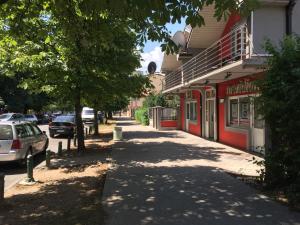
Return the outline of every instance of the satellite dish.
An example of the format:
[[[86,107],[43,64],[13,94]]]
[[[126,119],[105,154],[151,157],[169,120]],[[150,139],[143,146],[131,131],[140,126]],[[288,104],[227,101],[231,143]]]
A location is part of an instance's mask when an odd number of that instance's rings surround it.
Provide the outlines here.
[[[155,62],[150,62],[148,65],[148,73],[150,74],[154,74],[156,70],[157,67]]]
[[[177,46],[185,49],[186,47],[186,39],[183,32],[181,31],[177,31],[171,39]]]

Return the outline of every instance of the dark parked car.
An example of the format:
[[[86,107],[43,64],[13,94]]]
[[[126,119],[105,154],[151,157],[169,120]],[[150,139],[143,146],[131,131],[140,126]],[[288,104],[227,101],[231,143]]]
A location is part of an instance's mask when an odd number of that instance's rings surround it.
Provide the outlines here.
[[[54,135],[59,134],[68,136],[73,137],[76,131],[75,117],[74,116],[66,115],[60,115],[62,116],[57,116],[49,125],[49,131],[50,137],[54,137]]]
[[[48,124],[50,121],[50,117],[46,114],[38,114],[36,115],[38,122],[38,124]]]

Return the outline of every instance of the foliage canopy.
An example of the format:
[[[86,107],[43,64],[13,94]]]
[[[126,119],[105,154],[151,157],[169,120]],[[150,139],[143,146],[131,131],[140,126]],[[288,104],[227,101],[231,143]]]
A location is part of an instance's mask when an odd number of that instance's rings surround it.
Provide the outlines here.
[[[300,124],[300,72],[300,37],[286,37],[281,43],[279,47],[277,47],[268,41],[266,47],[268,53],[272,54],[268,62],[269,67],[265,77],[258,82],[261,91],[261,95],[257,100],[260,106],[260,110],[269,128],[270,132],[269,138],[271,141],[271,145],[267,146],[265,160],[265,181],[269,187],[284,188],[290,197],[290,201],[296,201],[300,202],[300,196],[296,193],[300,193],[300,140],[299,136]]]

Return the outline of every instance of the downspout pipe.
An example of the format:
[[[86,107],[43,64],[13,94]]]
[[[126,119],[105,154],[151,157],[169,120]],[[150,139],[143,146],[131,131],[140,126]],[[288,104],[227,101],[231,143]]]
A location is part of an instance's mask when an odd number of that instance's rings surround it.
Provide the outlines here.
[[[215,92],[216,98],[215,102],[216,100],[216,131],[217,135],[216,133],[217,136],[216,141],[219,142],[219,134],[220,136],[219,129],[219,125],[220,127],[219,122],[219,96],[218,98],[219,92],[219,86],[220,85],[216,84]]]
[[[296,0],[290,0],[288,5],[286,7],[286,35],[291,35],[292,33],[292,17],[293,9],[296,3]]]

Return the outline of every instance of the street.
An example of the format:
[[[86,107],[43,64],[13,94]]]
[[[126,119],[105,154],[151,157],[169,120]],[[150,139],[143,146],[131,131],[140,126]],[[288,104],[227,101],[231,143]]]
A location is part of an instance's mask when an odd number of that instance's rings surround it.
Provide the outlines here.
[[[0,164],[0,171],[4,173],[5,175],[5,190],[6,190],[17,183],[17,182],[25,176],[26,172],[26,167],[22,168],[16,163],[14,162],[15,163],[10,163]],[[48,125],[39,125],[39,127],[42,131],[46,131],[47,135],[49,139],[49,144],[48,149],[49,149],[54,152],[57,152],[58,145],[59,141],[62,141],[63,150],[67,148],[67,139],[64,137],[57,136],[54,138],[50,138],[48,129]],[[41,164],[44,160],[44,156],[41,154],[34,156],[34,165],[37,166]]]

